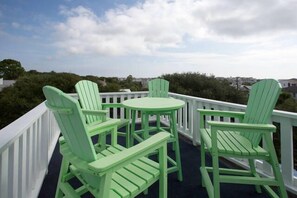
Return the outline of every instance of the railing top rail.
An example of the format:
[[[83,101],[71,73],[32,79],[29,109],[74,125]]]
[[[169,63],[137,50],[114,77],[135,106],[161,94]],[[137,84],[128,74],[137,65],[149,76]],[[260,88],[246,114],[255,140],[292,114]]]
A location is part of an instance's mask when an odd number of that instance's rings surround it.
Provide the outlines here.
[[[246,107],[246,105],[239,104],[228,102],[221,101],[210,99],[202,98],[194,96],[190,96],[181,94],[173,93],[170,92],[169,95],[172,96],[180,97],[185,98],[189,100],[198,100],[200,102],[208,103],[221,106],[227,106],[233,108],[238,108],[244,110]]]
[[[129,95],[144,94],[148,93],[148,91],[138,91],[136,92],[100,92],[100,95],[103,96],[114,96]],[[70,96],[77,97],[77,93],[69,93]]]
[[[233,108],[237,108],[245,111],[246,105],[239,104],[227,102],[210,99],[208,99],[192,96],[185,95],[173,93],[170,93],[170,96],[173,96],[185,98],[189,100],[197,100],[200,102],[212,104],[222,106],[227,106]],[[296,119],[297,121],[297,113],[285,111],[279,110],[274,110],[273,112],[273,116],[279,116],[287,118]]]

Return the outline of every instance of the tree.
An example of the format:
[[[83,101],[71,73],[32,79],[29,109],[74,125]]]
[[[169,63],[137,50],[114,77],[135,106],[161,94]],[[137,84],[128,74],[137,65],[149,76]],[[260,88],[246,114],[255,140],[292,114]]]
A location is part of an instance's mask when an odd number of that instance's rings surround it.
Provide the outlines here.
[[[45,98],[42,91],[42,87],[46,85],[50,85],[58,88],[67,93],[74,93],[75,91],[74,85],[80,80],[83,79],[79,76],[74,74],[64,73],[40,73],[38,74],[31,74],[25,75],[17,79],[16,83],[12,86],[4,89],[0,93],[0,128],[5,126],[24,114],[45,100]]]
[[[3,78],[7,80],[14,80],[23,75],[24,75],[25,71],[20,62],[12,59],[5,59],[1,61],[0,62],[0,78]]]
[[[132,75],[128,75],[126,79],[120,82],[121,88],[124,89],[130,89],[132,91],[140,91],[142,88],[142,86],[140,82],[136,82],[132,79],[134,79]]]
[[[170,91],[172,92],[199,97],[230,102],[244,104],[246,104],[247,98],[247,94],[230,86],[228,80],[219,80],[212,75],[208,76],[204,74],[188,72],[189,73],[182,73],[168,74],[161,76],[170,82]]]
[[[287,92],[282,92],[284,93],[281,93],[278,100],[276,105],[276,109],[282,110],[286,111],[297,112],[297,103],[296,101],[291,94]]]

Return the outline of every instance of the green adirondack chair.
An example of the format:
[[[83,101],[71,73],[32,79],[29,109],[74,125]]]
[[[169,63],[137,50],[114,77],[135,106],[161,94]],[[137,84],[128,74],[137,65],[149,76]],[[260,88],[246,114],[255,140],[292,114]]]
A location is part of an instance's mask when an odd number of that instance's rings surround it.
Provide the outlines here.
[[[56,197],[80,197],[86,193],[90,193],[95,197],[99,198],[120,197],[135,197],[140,193],[147,190],[148,187],[159,180],[159,197],[167,197],[167,165],[166,161],[167,151],[167,140],[169,136],[167,133],[159,133],[147,140],[133,147],[127,149],[117,144],[117,119],[111,119],[96,125],[90,126],[86,124],[83,113],[89,113],[82,111],[77,100],[67,95],[60,90],[50,86],[46,86],[42,89],[47,100],[46,105],[53,113],[60,128],[63,136],[59,139],[60,151],[63,157],[58,182],[56,193]],[[97,153],[91,140],[91,136],[95,133],[99,135],[107,131],[111,131],[111,144]],[[157,150],[159,154],[158,163],[147,158],[145,156]],[[81,182],[81,186],[73,186],[73,180],[77,179]]]
[[[169,158],[169,162],[175,166],[177,165],[175,164],[180,164],[177,167],[178,176],[178,180],[181,181],[183,180],[181,163],[180,154],[180,150],[175,148],[179,148],[179,142],[177,135],[172,135],[175,133],[170,130],[173,128],[169,127],[165,127],[163,126],[161,130],[161,126],[160,117],[163,116],[169,116],[171,124],[172,122],[173,124],[172,117],[171,119],[172,112],[161,112],[163,113],[157,112],[145,112],[151,115],[155,115],[157,120],[157,124],[156,128],[152,127],[151,128],[150,130],[154,131],[155,130],[160,131],[163,129],[167,130],[167,131],[171,132],[171,137],[169,141],[172,145],[172,150],[174,150],[175,154],[175,163],[173,159]],[[148,92],[148,97],[152,97],[167,98],[170,96],[168,95],[169,89],[169,83],[167,80],[158,78],[156,79],[150,80],[148,84],[149,94]]]
[[[279,197],[270,186],[277,186],[279,191],[280,197],[287,197],[274,146],[271,137],[272,133],[276,131],[276,127],[269,123],[274,108],[281,91],[281,86],[276,80],[268,79],[254,84],[251,90],[246,110],[245,112],[237,112],[199,109],[200,115],[201,154],[201,164],[202,184],[206,187],[209,197],[220,198],[220,183],[252,184],[256,186],[256,191],[261,193],[261,185],[272,197]],[[248,159],[250,170],[224,169],[219,167],[219,157],[227,157]],[[256,171],[254,161],[255,159],[264,160],[270,164],[274,174],[274,178],[265,178],[260,176]],[[236,123],[213,121],[206,121],[212,117],[222,117],[237,118],[241,123]],[[205,151],[208,151],[212,157],[212,167],[206,167],[205,162]],[[259,144],[263,138],[267,147],[264,148]],[[213,175],[211,180],[208,172],[212,172]]]
[[[111,119],[107,117],[108,110],[107,112],[108,107],[109,108],[120,108],[123,106],[119,103],[102,103],[99,94],[99,90],[97,84],[91,81],[86,80],[82,80],[77,83],[76,82],[75,88],[78,95],[81,106],[83,109],[92,111],[92,114],[86,115],[86,119],[87,123],[92,125],[95,124],[100,123],[106,120],[107,119]],[[118,128],[126,127],[125,130],[127,132],[122,132],[118,131],[118,135],[126,137],[126,146],[130,145],[129,141],[130,141],[129,133],[130,127],[129,120],[127,119],[121,119],[119,123],[118,124]],[[100,144],[104,146],[104,137]]]
[[[169,88],[169,83],[167,80],[163,79],[152,79],[154,80],[150,80],[148,84],[149,94],[148,92],[148,97],[157,97],[166,98],[170,96],[168,96]],[[160,116],[164,115],[168,115],[171,113],[165,114],[167,113],[161,115],[157,112],[151,112],[151,115],[156,115],[157,123],[157,128],[160,129]]]

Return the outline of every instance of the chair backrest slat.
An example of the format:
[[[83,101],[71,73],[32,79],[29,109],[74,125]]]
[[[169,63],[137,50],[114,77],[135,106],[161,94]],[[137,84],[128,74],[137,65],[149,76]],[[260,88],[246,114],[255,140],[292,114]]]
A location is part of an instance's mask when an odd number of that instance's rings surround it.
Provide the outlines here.
[[[161,79],[152,79],[154,80],[150,80],[148,85],[149,91],[148,97],[168,97],[169,87],[169,82],[167,80]]]
[[[76,91],[78,95],[80,103],[83,109],[96,110],[102,110],[102,106],[101,99],[99,95],[99,89],[97,84],[93,82],[86,80],[80,80],[75,86]],[[86,119],[87,123],[98,122],[103,121],[103,119],[101,116],[91,115],[86,115]]]
[[[47,107],[53,111],[54,115],[59,126],[62,134],[71,151],[80,158],[88,162],[95,161],[96,157],[95,151],[90,137],[88,136],[86,128],[85,120],[83,119],[83,115],[79,105],[78,101],[64,93],[60,90],[54,87],[49,86],[45,86],[43,89],[44,94],[47,100],[46,103]]]
[[[272,113],[278,99],[279,95],[281,91],[281,86],[278,81],[271,79],[266,79],[254,84],[252,87],[249,98],[246,110],[244,119],[243,120],[244,123],[261,124],[265,124],[269,123]],[[259,134],[253,133],[242,133],[242,136],[243,135],[252,141],[254,145],[258,144],[261,138]]]

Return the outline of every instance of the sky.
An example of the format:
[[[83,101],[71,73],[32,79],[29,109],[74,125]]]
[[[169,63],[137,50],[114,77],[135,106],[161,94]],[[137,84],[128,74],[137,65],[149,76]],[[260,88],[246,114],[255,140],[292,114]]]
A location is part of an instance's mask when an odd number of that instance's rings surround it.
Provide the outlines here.
[[[157,77],[165,74],[189,72],[197,72],[218,77],[235,77],[274,78],[278,79],[297,78],[297,0],[52,0],[48,1],[32,0],[0,0],[0,60],[9,59],[19,60],[26,71],[35,70],[42,72],[54,71],[75,73],[82,76],[89,75],[112,77],[126,77],[130,74],[134,77]]]

